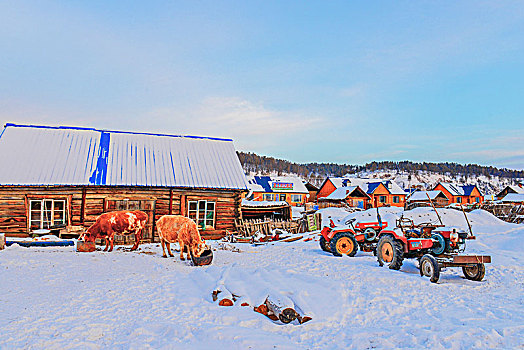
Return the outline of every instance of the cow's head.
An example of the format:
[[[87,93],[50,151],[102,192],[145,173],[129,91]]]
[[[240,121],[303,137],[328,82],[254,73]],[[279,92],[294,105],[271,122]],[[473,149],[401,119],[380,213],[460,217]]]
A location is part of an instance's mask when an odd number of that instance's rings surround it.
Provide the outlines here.
[[[89,227],[85,232],[80,235],[80,240],[82,240],[86,242],[94,242],[98,236],[100,232],[98,225],[95,222],[95,224]]]
[[[206,242],[202,240],[202,241],[197,244],[196,249],[195,247],[193,251],[194,255],[194,256],[199,257],[205,252],[203,251],[210,249],[205,243]]]

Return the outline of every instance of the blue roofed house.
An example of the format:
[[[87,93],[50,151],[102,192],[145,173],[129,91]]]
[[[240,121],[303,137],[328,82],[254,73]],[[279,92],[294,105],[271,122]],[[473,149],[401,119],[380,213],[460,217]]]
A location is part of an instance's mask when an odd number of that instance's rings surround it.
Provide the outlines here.
[[[443,182],[439,182],[433,189],[435,191],[441,191],[448,199],[450,204],[474,204],[479,205],[484,202],[484,197],[476,185],[458,185],[450,183]]]
[[[340,188],[356,186],[360,187],[370,198],[366,203],[365,209],[370,207],[393,206],[404,207],[406,195],[406,192],[397,184],[393,181],[389,180],[349,177],[328,177],[323,183],[320,188],[317,195],[317,199],[326,198]]]
[[[148,214],[149,220],[144,237],[144,241],[156,241],[155,221],[162,215],[173,214],[188,216],[196,221],[204,238],[218,238],[224,235],[226,230],[234,230],[234,221],[240,214],[241,197],[247,192],[247,184],[242,168],[231,139],[103,130],[89,128],[9,124],[5,126],[0,138],[0,211],[0,232],[12,235],[27,235],[37,229],[58,230],[75,226],[90,226],[102,212],[117,210],[143,210]]]
[[[293,206],[303,206],[309,197],[309,191],[306,187],[305,183],[300,178],[291,176],[254,176],[247,179],[250,192],[249,199],[256,201],[284,201]]]

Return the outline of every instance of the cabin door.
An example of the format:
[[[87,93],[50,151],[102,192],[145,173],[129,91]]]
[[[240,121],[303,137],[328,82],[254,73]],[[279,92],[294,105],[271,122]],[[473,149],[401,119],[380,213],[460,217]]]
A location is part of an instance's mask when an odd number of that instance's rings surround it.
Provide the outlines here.
[[[138,210],[145,212],[148,216],[148,220],[142,234],[142,242],[153,242],[153,228],[155,204],[155,200],[131,199],[105,199],[105,205],[104,212],[127,210],[131,211]],[[115,241],[127,244],[134,243],[134,237],[130,235],[126,236],[119,236],[115,235]]]

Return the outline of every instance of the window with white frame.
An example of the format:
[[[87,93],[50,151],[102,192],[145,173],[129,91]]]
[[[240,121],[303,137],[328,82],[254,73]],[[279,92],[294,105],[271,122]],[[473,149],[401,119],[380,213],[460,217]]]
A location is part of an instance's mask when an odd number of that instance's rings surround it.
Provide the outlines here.
[[[299,194],[291,194],[291,202],[294,202],[298,203],[302,201],[302,196]]]
[[[29,229],[47,229],[54,226],[66,224],[66,201],[62,199],[58,200],[52,199],[31,199],[29,202]]]
[[[457,197],[457,203],[462,203],[462,197]]]
[[[393,196],[393,203],[399,203],[400,202],[399,197],[400,196]]]
[[[276,200],[275,197],[278,196],[271,193],[265,193],[264,196],[263,200],[266,201],[272,201]]]
[[[197,223],[198,228],[203,230],[214,229],[215,223],[215,213],[216,203],[211,201],[203,200],[196,201],[188,201],[188,217]]]
[[[379,196],[379,202],[382,203],[386,203],[386,196]]]

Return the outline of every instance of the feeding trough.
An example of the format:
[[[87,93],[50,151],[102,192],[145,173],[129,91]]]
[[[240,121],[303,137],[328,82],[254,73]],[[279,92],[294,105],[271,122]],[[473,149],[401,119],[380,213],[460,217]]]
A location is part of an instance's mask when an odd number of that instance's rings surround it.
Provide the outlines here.
[[[194,266],[202,266],[211,264],[211,263],[213,259],[213,254],[211,249],[207,249],[201,254],[200,258],[195,256],[191,253],[191,258]]]
[[[96,250],[95,242],[88,242],[80,240],[77,241],[76,250],[78,252],[92,252]]]

